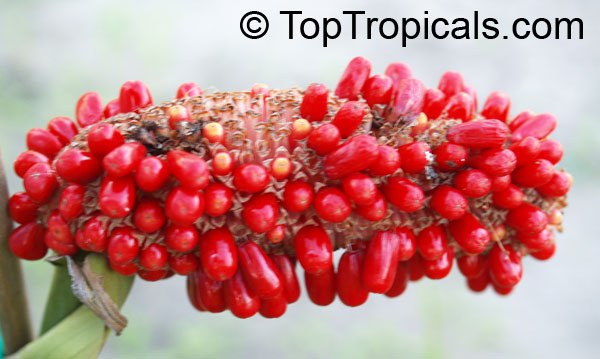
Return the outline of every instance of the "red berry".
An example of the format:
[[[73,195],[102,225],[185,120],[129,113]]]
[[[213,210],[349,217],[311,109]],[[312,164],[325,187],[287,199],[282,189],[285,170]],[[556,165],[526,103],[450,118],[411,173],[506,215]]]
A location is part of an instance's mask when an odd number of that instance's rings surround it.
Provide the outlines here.
[[[524,122],[513,130],[511,137],[511,142],[517,142],[526,137],[531,136],[540,139],[544,139],[553,132],[557,124],[556,118],[550,114],[540,114],[532,117]]]
[[[424,270],[424,262],[421,256],[417,254],[410,259],[407,263],[407,267],[410,281],[417,281],[421,279],[425,275]]]
[[[168,254],[167,250],[165,246],[157,243],[152,243],[147,247],[140,251],[139,258],[139,262],[142,267],[150,271],[155,271],[163,269],[167,265],[168,259]]]
[[[494,192],[492,198],[493,203],[496,207],[504,209],[511,209],[519,207],[523,203],[524,195],[520,188],[514,185],[510,184],[508,188],[502,191]]]
[[[200,267],[188,277],[188,289],[194,296],[204,309],[212,313],[219,313],[225,310],[229,304],[227,294],[233,294],[225,289],[228,285],[227,282],[215,281],[210,278],[206,275],[201,267]],[[238,294],[247,295],[245,287],[243,293],[237,292],[240,288],[236,285],[233,293]],[[235,305],[241,303],[232,301],[231,304],[234,304],[232,311],[238,309],[239,307]],[[240,283],[235,283],[238,284],[244,285],[240,273],[239,277]],[[236,297],[237,300],[243,300],[243,298]],[[250,294],[253,298],[254,294]]]
[[[406,212],[413,212],[419,210],[423,205],[425,198],[425,196],[422,190],[419,186],[408,179],[403,177],[391,177],[384,189],[387,199],[400,210]]]
[[[463,146],[445,142],[435,149],[433,152],[435,159],[436,168],[441,171],[449,172],[450,171],[454,171],[461,168],[466,164],[468,157],[468,150]]]
[[[283,284],[284,292],[285,297],[288,303],[294,303],[299,299],[300,295],[300,288],[297,276],[295,270],[294,265],[288,256],[281,254],[271,255],[271,259],[276,266],[281,274],[281,279]]]
[[[479,220],[478,218],[469,213],[461,218],[450,222],[448,226],[450,232],[454,239],[465,252],[471,254],[478,254],[484,252],[491,240],[491,236],[489,232]]]
[[[563,196],[567,194],[571,186],[572,179],[567,173],[563,172],[554,172],[550,181],[543,185],[536,188],[537,191],[544,196],[549,197],[559,197]]]
[[[104,108],[103,113],[103,117],[105,118],[109,118],[115,116],[121,112],[119,99],[117,98],[108,102]]]
[[[8,239],[8,244],[11,251],[14,255],[22,259],[29,260],[37,260],[43,258],[47,252],[47,247],[44,241],[45,233],[45,229],[41,224],[30,222],[19,227],[13,230]]]
[[[172,189],[167,197],[165,207],[165,213],[172,223],[183,225],[190,225],[197,221],[203,214],[205,205],[205,201],[202,193],[198,191],[182,187],[176,187]]]
[[[344,178],[342,182],[342,187],[344,191],[352,201],[358,205],[365,206],[374,203],[379,192],[375,183],[370,177],[361,173],[354,173]]]
[[[195,83],[194,82],[190,82],[188,83],[184,83],[180,85],[178,89],[176,94],[176,98],[180,99],[182,98],[199,96],[203,94],[203,90]]]
[[[108,241],[108,226],[106,218],[99,215],[96,215],[91,218],[76,232],[75,241],[78,247],[86,251],[101,253],[106,250]]]
[[[284,314],[287,309],[287,302],[285,297],[282,293],[276,296],[271,298],[265,298],[261,299],[261,303],[260,307],[259,312],[263,317],[268,318],[276,318],[280,317]]]
[[[331,240],[323,228],[315,225],[308,225],[300,229],[296,234],[294,238],[294,245],[296,256],[304,270],[308,273],[317,273],[325,271],[333,264],[333,249]]]
[[[491,190],[492,192],[496,192],[503,191],[507,189],[511,183],[511,176],[509,175],[505,175],[507,176],[493,177],[491,180]]]
[[[392,63],[388,65],[385,71],[385,75],[391,78],[393,82],[393,88],[397,88],[400,81],[404,79],[407,79],[412,77],[411,69],[407,65],[402,63],[396,62],[397,63]]]
[[[535,188],[547,184],[553,178],[554,166],[550,161],[542,159],[520,167],[512,174],[512,181],[519,186],[529,188]]]
[[[384,196],[378,191],[375,200],[372,204],[363,206],[357,205],[355,208],[356,213],[367,220],[376,222],[382,220],[387,214],[387,202]]]
[[[498,285],[493,281],[492,282],[492,286],[495,292],[500,295],[504,296],[507,295],[511,293],[514,287],[512,286],[507,287],[503,287]]]
[[[441,90],[434,88],[426,89],[424,101],[423,111],[429,119],[437,119],[441,114],[447,103],[445,94]]]
[[[511,104],[510,99],[506,94],[497,91],[491,93],[486,100],[483,106],[481,113],[482,116],[489,119],[496,119],[505,122],[507,122]]]
[[[490,277],[488,273],[488,271],[484,271],[480,276],[467,279],[467,284],[470,290],[477,293],[482,292],[486,289],[490,282]]]
[[[280,181],[285,179],[289,177],[292,172],[293,166],[292,162],[288,158],[284,157],[275,157],[271,163],[271,169],[270,173],[276,180]]]
[[[398,151],[402,160],[401,167],[405,172],[410,173],[420,173],[424,171],[426,166],[429,162],[427,157],[430,150],[429,145],[423,142],[413,142],[399,147]]]
[[[533,258],[544,261],[549,259],[552,258],[555,253],[556,249],[556,245],[555,241],[552,241],[546,248],[536,251],[530,253]]]
[[[321,121],[328,112],[328,99],[329,89],[323,84],[313,83],[307,87],[300,105],[300,116],[310,121]]]
[[[302,118],[298,118],[292,122],[291,126],[290,141],[290,146],[294,148],[295,140],[301,140],[306,138],[311,132],[313,127],[311,123],[307,120]]]
[[[553,245],[554,241],[553,231],[546,229],[538,233],[533,234],[517,233],[516,239],[525,245],[529,250],[534,251],[541,251],[546,249]]]
[[[109,266],[110,264],[111,269],[120,274],[126,276],[131,276],[137,273],[138,271],[138,267],[136,263],[135,262],[131,262],[124,264],[116,264],[109,261]]]
[[[450,128],[447,133],[447,137],[450,142],[470,148],[483,148],[498,147],[503,145],[508,137],[509,130],[507,125],[498,120],[483,119],[485,120],[475,120],[459,124]]]
[[[91,128],[87,136],[87,140],[89,151],[97,157],[102,158],[116,148],[123,145],[125,140],[122,134],[112,125],[105,123],[100,123]]]
[[[50,165],[46,163],[37,163],[30,167],[24,176],[23,181],[24,189],[33,201],[43,204],[49,202],[58,187],[58,181]]]
[[[166,217],[160,201],[157,199],[146,198],[141,200],[134,211],[133,218],[133,223],[135,224],[136,228],[145,233],[151,233],[159,231],[162,228],[166,221]]]
[[[143,82],[139,81],[127,81],[122,86],[120,90],[119,100],[120,110],[123,113],[136,111],[139,109],[152,105],[153,100],[149,90]]]
[[[110,218],[123,218],[130,214],[135,205],[136,193],[135,183],[132,177],[125,177],[114,179],[106,177],[102,182],[98,198],[98,204],[102,212]]]
[[[398,261],[407,261],[415,255],[416,251],[416,238],[412,230],[408,227],[397,227],[394,231],[399,238],[398,243]]]
[[[564,150],[561,144],[555,140],[549,139],[541,141],[540,146],[539,159],[545,159],[549,161],[554,164],[556,164],[561,160],[563,156]]]
[[[198,243],[199,239],[199,235],[197,230],[195,226],[191,225],[171,225],[167,227],[165,235],[165,243],[171,250],[184,253],[189,252],[195,249]]]
[[[279,206],[278,201],[275,195],[271,193],[254,195],[249,201],[245,203],[242,213],[242,217],[246,226],[256,233],[264,233],[274,228],[279,217]]]
[[[78,130],[74,123],[67,117],[55,117],[49,121],[48,126],[48,130],[54,135],[65,145],[69,144],[73,138],[78,132]]]
[[[315,151],[318,155],[323,156],[333,151],[338,147],[341,137],[340,132],[336,126],[332,124],[323,124],[312,131],[309,135],[307,141],[307,146]]]
[[[370,61],[362,57],[355,57],[350,62],[346,68],[339,81],[335,91],[336,96],[343,99],[356,100],[367,80],[369,78],[372,66]]]
[[[472,111],[475,112],[477,111],[478,99],[476,91],[471,87],[467,85],[463,85],[463,87],[462,92],[463,92],[469,95],[472,99]]]
[[[179,255],[173,255],[169,256],[168,264],[171,269],[177,274],[185,276],[189,275],[195,271],[198,267],[198,261],[195,255],[191,253]]]
[[[362,283],[365,289],[371,292],[378,293],[385,293],[391,288],[393,284],[398,261],[398,257],[400,237],[394,232],[386,232],[378,231],[368,243],[362,269]]]
[[[476,278],[482,275],[487,272],[488,266],[488,257],[483,255],[471,255],[465,254],[457,259],[457,264],[460,271],[466,278]]]
[[[434,190],[431,196],[430,207],[444,218],[450,220],[455,220],[462,217],[466,212],[468,208],[468,201],[464,195],[458,190],[448,185],[441,185]]]
[[[463,91],[464,83],[462,76],[460,73],[453,71],[446,71],[442,76],[439,82],[438,87],[448,98]]]
[[[334,301],[336,295],[335,280],[335,274],[333,266],[332,264],[329,268],[324,271],[317,273],[313,273],[305,272],[304,274],[306,289],[310,300],[315,304],[321,306],[326,306],[330,304]]]
[[[302,212],[309,208],[312,203],[314,196],[314,191],[311,186],[307,183],[302,181],[293,181],[286,184],[283,195],[283,204],[285,208],[289,211],[294,212]]]
[[[443,111],[449,119],[457,119],[466,122],[471,120],[473,115],[474,102],[472,97],[464,92],[460,92],[450,97]]]
[[[234,166],[234,162],[230,155],[226,152],[220,152],[215,154],[212,161],[212,171],[213,175],[222,176],[229,175],[232,171]]]
[[[450,272],[452,268],[454,257],[454,251],[452,247],[448,247],[443,253],[440,257],[434,260],[424,260],[424,272],[427,277],[431,279],[438,280],[443,278],[447,276]]]
[[[515,155],[510,149],[490,149],[472,158],[470,162],[472,166],[481,170],[492,177],[498,177],[508,175],[516,168],[517,160]]]
[[[202,134],[205,139],[210,143],[224,143],[225,139],[225,132],[221,124],[216,122],[211,122],[206,124],[205,124],[202,130]]]
[[[459,172],[454,178],[454,187],[458,189],[468,197],[475,198],[481,197],[489,193],[491,189],[492,183],[491,179],[482,171],[474,169],[469,169]]]
[[[205,206],[205,213],[209,215],[214,217],[223,215],[227,213],[231,207],[233,202],[233,190],[226,186],[220,183],[211,183],[206,188],[204,192]]]
[[[517,166],[521,166],[525,164],[529,164],[537,159],[539,155],[541,146],[539,140],[530,136],[525,138],[520,141],[515,143],[510,146],[510,150],[515,154],[517,161]]]
[[[91,153],[72,148],[70,148],[62,152],[57,158],[55,162],[55,166],[57,175],[66,181],[69,182],[81,184],[85,184],[93,181],[99,177],[102,171],[102,168],[100,163]]]
[[[348,218],[352,210],[350,201],[345,193],[336,187],[325,187],[320,190],[317,193],[314,200],[314,207],[319,217],[329,222],[337,223],[342,222]]]
[[[166,111],[169,117],[168,121],[169,123],[169,127],[174,130],[178,130],[180,123],[191,122],[191,116],[189,111],[186,106],[180,105],[175,105],[170,107]]]
[[[78,100],[76,106],[75,112],[76,116],[76,120],[80,127],[86,127],[92,124],[99,122],[103,117],[103,113],[102,100],[99,94],[95,92],[87,92],[82,95]],[[107,118],[112,116],[111,113]]]
[[[364,251],[347,249],[340,259],[336,276],[336,291],[338,294],[341,301],[347,306],[354,307],[362,305],[368,298],[369,292],[363,285],[361,280],[364,257]]]
[[[424,228],[417,236],[417,247],[421,257],[425,260],[434,260],[440,258],[447,248],[447,238],[445,228],[440,225],[431,225]]]
[[[63,147],[63,145],[58,138],[47,130],[43,129],[37,129],[35,128],[30,130],[27,134],[26,140],[27,148],[30,150],[38,152],[50,158],[54,158],[59,152]]]
[[[118,265],[122,265],[133,261],[138,255],[140,248],[138,240],[134,235],[134,229],[130,227],[120,227],[112,230],[108,242],[107,253],[110,261]]]
[[[277,244],[275,243],[280,243],[285,239],[286,233],[286,229],[285,225],[281,224],[277,225],[272,229],[267,232],[266,233],[266,237],[270,243]]]
[[[400,120],[406,123],[412,123],[419,115],[422,111],[424,102],[425,91],[425,87],[421,81],[413,78],[400,80],[394,91],[390,103],[390,109],[386,117],[386,122],[394,123],[399,120]]]
[[[378,151],[378,157],[371,165],[368,169],[369,173],[374,176],[384,176],[392,174],[397,171],[400,167],[401,163],[401,159],[399,154],[397,150],[390,146],[384,145],[380,145]]]
[[[334,151],[326,156],[323,161],[323,168],[326,175],[333,180],[341,178],[349,174],[367,169],[377,159],[379,154],[377,142],[375,138],[369,135],[361,134],[350,139],[344,143]]]
[[[490,262],[490,274],[494,283],[502,287],[514,287],[521,279],[523,270],[521,260],[521,255],[516,251],[515,251],[511,245],[504,245],[502,249],[499,245],[495,245],[491,251],[489,256]]]
[[[238,255],[235,240],[228,228],[224,227],[209,230],[203,234],[199,242],[200,260],[206,274],[212,279],[221,281],[229,279],[236,273],[238,266]]]
[[[262,298],[271,298],[283,293],[283,283],[280,272],[273,262],[264,252],[259,245],[252,241],[248,241],[238,247],[238,254],[240,266],[245,281],[255,294]]]
[[[167,155],[167,160],[173,174],[180,183],[182,187],[198,190],[205,188],[208,184],[210,179],[209,167],[203,159],[191,153],[179,150],[171,150]]]
[[[256,164],[243,164],[235,169],[233,176],[233,185],[240,191],[250,193],[254,193],[262,191],[268,186],[270,179],[268,172],[263,166]]]
[[[85,187],[81,185],[70,185],[65,188],[62,192],[58,204],[58,209],[62,217],[65,221],[69,222],[80,216],[84,210],[84,199],[86,191]]]
[[[39,204],[35,203],[27,193],[23,192],[17,192],[11,196],[8,202],[8,208],[9,216],[16,222],[20,224],[24,224],[35,221],[38,214]]]
[[[535,234],[545,229],[548,223],[548,218],[546,214],[537,207],[528,203],[523,203],[518,207],[509,211],[506,220],[506,224],[520,232],[528,234]]]
[[[49,163],[49,159],[44,155],[38,152],[29,150],[28,151],[22,152],[17,158],[14,163],[14,170],[18,177],[23,178],[26,172],[34,165],[38,163]]]
[[[534,112],[528,111],[523,111],[513,118],[509,123],[509,127],[511,131],[513,131],[528,120],[535,116]]]
[[[152,156],[148,156],[141,160],[135,172],[135,178],[137,186],[143,191],[148,192],[154,192],[160,190],[167,182],[171,173],[167,163],[162,159]]]
[[[363,97],[366,101],[368,105],[372,107],[377,104],[383,104],[387,105],[390,101],[393,88],[393,82],[391,78],[385,75],[376,74],[368,78],[363,87],[362,90]]]
[[[103,168],[108,175],[114,178],[122,177],[126,176],[134,171],[142,160],[146,155],[146,150],[145,146],[138,142],[130,142],[119,146],[105,156],[102,161]]]
[[[331,124],[337,127],[342,138],[350,137],[359,127],[362,123],[364,118],[368,111],[368,107],[364,103],[356,101],[349,101],[340,106],[340,107],[334,116]]]

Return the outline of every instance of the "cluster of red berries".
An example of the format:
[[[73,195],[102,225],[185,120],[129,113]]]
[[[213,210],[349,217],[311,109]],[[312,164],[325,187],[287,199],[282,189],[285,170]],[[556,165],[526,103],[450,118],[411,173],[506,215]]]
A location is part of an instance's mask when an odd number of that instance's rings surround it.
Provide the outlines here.
[[[279,317],[301,294],[295,266],[300,261],[309,298],[318,305],[329,305],[337,295],[344,304],[358,307],[374,292],[394,298],[404,291],[409,280],[445,278],[452,269],[454,259],[472,291],[483,291],[489,284],[500,294],[508,294],[522,277],[522,257],[527,254],[543,261],[555,252],[554,229],[561,229],[562,210],[573,179],[566,172],[554,169],[564,153],[560,143],[547,138],[557,125],[553,115],[524,112],[509,120],[510,98],[499,92],[492,93],[478,112],[476,94],[455,71],[444,73],[437,88],[426,88],[403,63],[390,64],[383,75],[371,75],[371,62],[358,56],[349,63],[333,95],[324,84],[312,84],[305,90],[275,90],[256,84],[251,91],[205,94],[194,82],[181,85],[173,101],[154,106],[149,90],[139,80],[124,83],[118,98],[103,106],[98,93],[85,93],[76,105],[76,123],[65,117],[52,118],[46,129],[31,129],[27,135],[27,149],[14,162],[15,173],[23,179],[24,191],[12,195],[8,205],[11,218],[20,225],[10,235],[9,244],[14,255],[31,261],[43,258],[49,249],[60,255],[78,258],[85,252],[105,253],[112,269],[153,282],[176,274],[188,276],[188,292],[192,303],[200,311],[219,312],[227,309],[242,319],[260,312],[265,317]],[[345,250],[335,270],[332,252],[339,247]]]

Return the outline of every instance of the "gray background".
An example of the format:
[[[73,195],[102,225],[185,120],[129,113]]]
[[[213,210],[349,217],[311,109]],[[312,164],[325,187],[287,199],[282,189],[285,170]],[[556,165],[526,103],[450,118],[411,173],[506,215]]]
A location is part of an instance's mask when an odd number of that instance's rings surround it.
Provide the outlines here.
[[[575,177],[576,185],[570,194],[565,233],[559,237],[557,255],[547,263],[526,259],[524,280],[508,299],[489,292],[479,295],[469,293],[457,271],[441,282],[424,281],[411,285],[403,296],[393,300],[373,296],[366,305],[352,310],[337,302],[326,308],[313,306],[305,296],[280,320],[251,319],[239,320],[226,313],[214,315],[196,313],[188,303],[182,277],[152,285],[138,280],[124,310],[131,324],[120,338],[110,337],[104,357],[320,357],[591,357],[599,351],[600,313],[598,306],[600,265],[597,220],[600,141],[598,114],[599,73],[598,20],[600,6],[597,1],[387,1],[324,2],[244,1],[201,2],[197,1],[23,1],[0,1],[0,141],[4,163],[11,163],[24,146],[26,130],[42,126],[55,115],[73,115],[75,101],[84,91],[97,90],[106,101],[114,97],[125,80],[140,79],[148,83],[156,101],[171,99],[180,82],[195,81],[207,90],[247,90],[254,82],[265,82],[274,87],[305,86],[312,81],[324,82],[332,89],[349,59],[360,54],[372,60],[375,72],[382,72],[389,61],[405,61],[428,86],[435,86],[443,70],[456,69],[477,89],[481,102],[489,92],[497,89],[511,94],[514,113],[526,109],[557,114],[560,124],[554,136],[567,147],[563,164]],[[427,9],[431,16],[470,17],[474,9],[484,16],[497,17],[506,32],[516,17],[583,17],[585,24],[584,40],[413,40],[403,49],[399,40],[351,40],[347,35],[322,48],[320,40],[286,40],[287,25],[279,11],[298,9],[313,17],[340,16],[343,10],[364,10],[374,17],[422,16]],[[50,276],[48,263],[25,263],[33,316],[39,319]],[[271,20],[270,34],[260,40],[248,40],[239,33],[239,18],[248,10],[262,10]],[[12,192],[21,186],[13,174],[9,179]]]

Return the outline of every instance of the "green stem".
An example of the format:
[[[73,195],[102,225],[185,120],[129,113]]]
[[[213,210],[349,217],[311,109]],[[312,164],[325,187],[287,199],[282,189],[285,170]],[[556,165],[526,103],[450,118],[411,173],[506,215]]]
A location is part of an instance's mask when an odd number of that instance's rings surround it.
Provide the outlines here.
[[[57,263],[54,270],[53,278],[47,300],[40,331],[40,335],[42,335],[59,323],[59,322],[72,313],[82,304],[73,294],[71,288],[71,280],[65,263]]]

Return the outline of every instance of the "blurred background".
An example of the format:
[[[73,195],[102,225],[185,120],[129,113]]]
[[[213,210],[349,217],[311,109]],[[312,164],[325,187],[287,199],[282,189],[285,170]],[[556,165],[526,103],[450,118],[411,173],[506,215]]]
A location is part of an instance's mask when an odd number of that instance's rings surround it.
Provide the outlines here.
[[[556,114],[560,125],[553,136],[564,144],[567,153],[561,164],[574,175],[575,185],[569,196],[564,233],[558,237],[558,252],[548,263],[526,258],[524,279],[511,296],[502,298],[489,291],[479,295],[470,293],[457,270],[438,284],[427,280],[411,284],[405,294],[393,300],[374,295],[364,306],[352,310],[337,302],[325,308],[312,305],[304,295],[280,320],[236,319],[230,314],[199,314],[188,304],[183,277],[157,283],[137,282],[123,310],[130,324],[121,337],[111,337],[102,355],[107,358],[150,357],[210,358],[257,357],[324,358],[453,357],[595,357],[600,349],[600,307],[598,216],[600,165],[600,123],[598,116],[600,85],[598,30],[600,1],[475,1],[355,1],[351,2],[220,1],[64,1],[0,1],[0,147],[7,168],[24,148],[26,130],[42,126],[55,115],[73,115],[76,100],[84,91],[97,90],[106,101],[116,97],[121,83],[132,78],[147,82],[156,102],[171,99],[180,82],[195,81],[207,90],[245,90],[258,81],[280,88],[323,81],[332,89],[349,59],[360,54],[372,60],[375,72],[382,72],[390,61],[404,61],[427,86],[435,86],[441,74],[448,69],[460,71],[479,94],[480,104],[493,89],[511,94],[514,114],[525,109]],[[287,39],[287,22],[280,10],[304,10],[304,15],[317,18],[339,16],[343,10],[365,10],[369,16],[385,17],[422,16],[427,9],[431,17],[471,17],[474,10],[480,10],[480,16],[498,18],[502,30],[509,31],[511,21],[519,17],[581,17],[584,21],[584,40],[413,40],[403,49],[399,39],[351,40],[347,33],[323,48],[320,40]],[[24,263],[33,317],[38,324],[50,281],[49,263]],[[239,31],[239,18],[249,10],[260,10],[272,20],[269,34],[260,40],[247,40]],[[8,177],[12,193],[22,188],[12,172]]]

